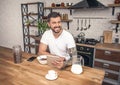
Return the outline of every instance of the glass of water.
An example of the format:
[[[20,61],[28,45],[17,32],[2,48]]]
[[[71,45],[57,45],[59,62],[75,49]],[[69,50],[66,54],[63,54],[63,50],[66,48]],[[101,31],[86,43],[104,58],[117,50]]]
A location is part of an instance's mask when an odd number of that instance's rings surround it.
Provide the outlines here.
[[[19,45],[14,45],[13,47],[13,51],[14,63],[21,63],[22,61],[22,53],[21,46]]]

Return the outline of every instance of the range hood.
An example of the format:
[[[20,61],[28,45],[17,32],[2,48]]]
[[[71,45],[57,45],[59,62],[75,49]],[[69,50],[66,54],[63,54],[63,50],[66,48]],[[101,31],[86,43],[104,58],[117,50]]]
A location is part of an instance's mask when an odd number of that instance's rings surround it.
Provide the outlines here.
[[[84,0],[80,2],[79,2],[76,4],[68,8],[73,9],[87,8],[105,8],[107,7],[98,1],[96,0]]]

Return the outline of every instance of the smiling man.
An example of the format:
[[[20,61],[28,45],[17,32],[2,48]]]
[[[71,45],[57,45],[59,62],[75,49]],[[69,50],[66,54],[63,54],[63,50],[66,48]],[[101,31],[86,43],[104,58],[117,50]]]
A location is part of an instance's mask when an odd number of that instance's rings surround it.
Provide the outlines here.
[[[70,56],[68,50],[73,49],[71,48],[75,48],[75,42],[73,37],[69,32],[65,31],[62,27],[61,20],[61,16],[60,14],[56,12],[53,12],[49,14],[48,17],[48,25],[50,28],[50,30],[47,30],[43,35],[40,41],[39,49],[39,53],[38,54],[42,55],[55,56],[59,57],[59,60],[56,61],[56,60],[51,63],[55,66],[55,67],[60,69],[64,67],[65,66],[64,62],[69,60],[70,58]],[[47,49],[48,47],[50,52],[47,52]]]

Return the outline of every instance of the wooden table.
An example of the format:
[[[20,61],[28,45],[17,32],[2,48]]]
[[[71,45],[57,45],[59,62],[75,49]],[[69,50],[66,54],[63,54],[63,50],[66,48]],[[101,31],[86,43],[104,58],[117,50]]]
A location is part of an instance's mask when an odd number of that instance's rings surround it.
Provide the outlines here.
[[[74,74],[70,71],[70,67],[67,68],[63,70],[59,70],[51,67],[47,65],[42,65],[36,60],[35,60],[32,62],[27,61],[27,57],[28,58],[32,56],[32,54],[25,53],[21,54],[23,55],[23,59],[22,63],[18,64],[14,64],[13,59],[12,50],[7,48],[1,47],[0,48],[0,85],[101,85],[104,77],[104,71],[88,67],[85,66],[83,67],[84,71],[82,74],[78,75]],[[45,79],[45,76],[50,69],[51,69],[55,70],[58,74],[58,78],[57,79],[52,81]]]

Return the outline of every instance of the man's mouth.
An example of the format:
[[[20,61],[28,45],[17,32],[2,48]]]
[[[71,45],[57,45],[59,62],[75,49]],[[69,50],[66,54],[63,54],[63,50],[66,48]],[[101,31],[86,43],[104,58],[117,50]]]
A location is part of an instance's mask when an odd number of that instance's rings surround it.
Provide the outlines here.
[[[57,27],[53,27],[56,28],[62,28],[59,26]]]

